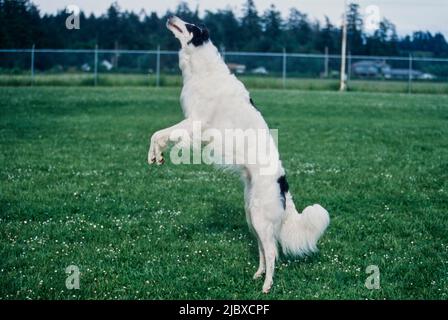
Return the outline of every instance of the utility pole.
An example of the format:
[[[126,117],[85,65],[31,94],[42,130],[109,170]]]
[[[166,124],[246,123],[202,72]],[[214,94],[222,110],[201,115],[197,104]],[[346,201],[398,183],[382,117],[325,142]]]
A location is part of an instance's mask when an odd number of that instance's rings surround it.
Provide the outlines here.
[[[347,0],[344,0],[344,8],[342,32],[342,36],[341,57],[341,62],[340,81],[340,91],[346,91],[346,60],[347,38]]]

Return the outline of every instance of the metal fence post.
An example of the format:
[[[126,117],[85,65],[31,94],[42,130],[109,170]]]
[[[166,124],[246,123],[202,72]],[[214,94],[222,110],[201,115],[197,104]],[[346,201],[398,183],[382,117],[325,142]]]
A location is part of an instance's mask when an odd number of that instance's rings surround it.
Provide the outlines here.
[[[328,78],[329,74],[329,50],[327,46],[325,48],[325,62],[324,62],[325,64],[324,69],[325,67],[324,72],[324,77],[327,78]]]
[[[287,49],[283,48],[283,66],[282,75],[283,89],[287,88],[286,87],[286,77],[287,61],[287,57],[286,50]]]
[[[94,58],[94,86],[96,87],[98,83],[98,46],[97,43],[95,47]]]
[[[349,87],[349,83],[351,79],[351,64],[352,56],[351,58],[351,53],[350,50],[348,54],[347,75],[347,84],[346,82],[347,87]]]
[[[35,70],[34,72],[35,56],[35,44],[33,44],[31,52],[31,86],[33,86],[34,82],[34,76]]]
[[[409,54],[409,63],[408,80],[408,94],[411,94],[412,92],[412,77],[413,77],[412,73],[413,65],[413,61],[412,54]]]
[[[225,51],[225,47],[223,46],[221,46],[221,55],[224,62],[225,62],[225,58],[226,60],[225,56],[226,52]]]
[[[157,48],[157,52],[156,69],[156,87],[159,87],[160,85],[160,44]]]

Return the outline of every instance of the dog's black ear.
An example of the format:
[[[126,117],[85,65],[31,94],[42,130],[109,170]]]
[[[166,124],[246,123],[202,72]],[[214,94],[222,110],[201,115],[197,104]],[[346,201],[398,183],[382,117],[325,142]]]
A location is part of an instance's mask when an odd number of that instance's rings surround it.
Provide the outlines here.
[[[186,29],[187,27],[188,32],[193,33],[193,37],[191,41],[189,42],[191,43],[195,46],[199,46],[203,44],[209,40],[209,33],[207,28],[201,28],[195,25],[190,24],[186,24]]]
[[[209,40],[210,38],[209,31],[204,25],[202,28],[202,40],[205,42]]]

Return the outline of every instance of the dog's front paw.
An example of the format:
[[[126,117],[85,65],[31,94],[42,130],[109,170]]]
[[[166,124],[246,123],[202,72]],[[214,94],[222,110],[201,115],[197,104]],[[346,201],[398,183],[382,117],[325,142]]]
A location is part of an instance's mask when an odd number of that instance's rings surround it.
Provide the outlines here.
[[[161,165],[165,163],[165,161],[163,153],[159,153],[161,154],[158,157],[156,154],[156,157],[157,165]]]
[[[150,165],[156,163],[158,164],[156,165],[162,165],[165,161],[162,150],[166,147],[166,141],[165,143],[161,137],[160,137],[158,133],[156,133],[151,137],[151,141],[150,148],[148,154],[148,162]]]
[[[152,150],[150,148],[150,150],[148,153],[148,163],[151,165],[155,163],[157,163],[157,165],[161,165],[164,164],[165,161],[164,156],[162,152],[158,153],[156,153]]]
[[[264,294],[268,294],[270,291],[272,287],[273,282],[272,280],[270,281],[265,281],[265,282],[263,286],[262,291]]]
[[[149,150],[148,153],[148,158],[147,160],[150,165],[156,163],[157,157],[156,158],[155,148],[155,144],[153,143],[152,142]]]
[[[156,162],[156,158],[154,154],[151,149],[153,148],[151,147],[148,153],[148,158],[147,160],[150,165],[155,163]]]

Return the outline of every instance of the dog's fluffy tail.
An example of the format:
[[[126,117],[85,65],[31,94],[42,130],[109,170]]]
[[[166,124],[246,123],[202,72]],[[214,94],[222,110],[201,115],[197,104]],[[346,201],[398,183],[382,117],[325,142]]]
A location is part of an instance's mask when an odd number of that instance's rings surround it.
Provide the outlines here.
[[[290,194],[287,195],[285,213],[283,217],[281,227],[278,236],[278,240],[285,254],[296,256],[301,256],[317,251],[317,242],[324,232],[329,224],[330,219],[327,211],[321,206],[317,204],[305,208],[301,214],[298,213],[295,207]]]

